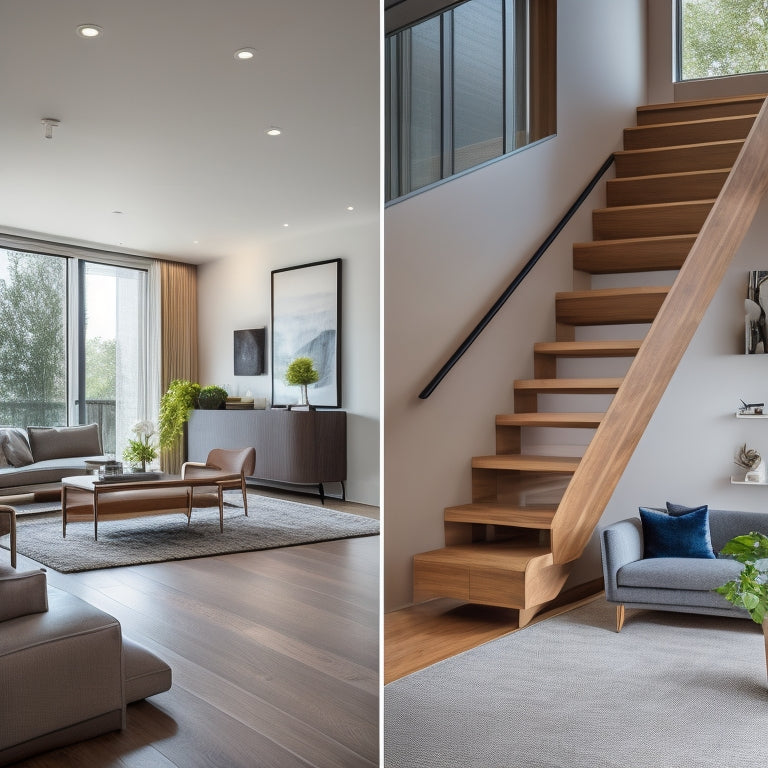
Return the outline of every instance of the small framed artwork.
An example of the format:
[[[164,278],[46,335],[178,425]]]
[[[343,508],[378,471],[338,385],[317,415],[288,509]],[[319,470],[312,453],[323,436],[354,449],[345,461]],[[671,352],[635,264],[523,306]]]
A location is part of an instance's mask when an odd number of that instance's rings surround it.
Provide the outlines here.
[[[299,402],[301,396],[300,387],[289,385],[284,379],[289,364],[298,357],[310,357],[320,378],[308,387],[308,401],[312,406],[327,407],[341,407],[341,259],[333,259],[272,271],[272,341],[271,345],[272,363],[272,405],[291,405]]]
[[[261,328],[234,331],[234,376],[251,376],[265,374],[265,355],[266,329]]]
[[[747,290],[747,297],[745,301],[745,354],[763,354],[768,353],[768,326],[766,322],[766,312],[768,308],[768,271],[753,270],[749,274]]]

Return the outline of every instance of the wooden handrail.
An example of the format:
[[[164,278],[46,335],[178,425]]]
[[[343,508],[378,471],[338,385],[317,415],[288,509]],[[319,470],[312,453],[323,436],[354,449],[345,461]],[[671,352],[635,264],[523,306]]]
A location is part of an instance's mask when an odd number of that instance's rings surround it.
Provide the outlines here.
[[[521,270],[480,321],[419,395],[419,399],[427,399],[487,326],[543,255],[579,208],[585,201],[596,185],[614,162],[614,156],[612,153],[606,160],[576,200]]]
[[[584,455],[561,501],[552,523],[552,544],[555,562],[560,564],[576,560],[583,551],[686,349],[700,323],[753,219],[758,207],[768,188],[768,102],[764,102],[734,166],[620,387]]]

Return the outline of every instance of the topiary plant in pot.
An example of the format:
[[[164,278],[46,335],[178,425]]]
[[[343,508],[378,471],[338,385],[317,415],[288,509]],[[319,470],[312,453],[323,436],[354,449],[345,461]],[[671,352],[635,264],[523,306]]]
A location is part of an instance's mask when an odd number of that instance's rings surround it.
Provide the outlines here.
[[[218,409],[223,406],[227,399],[228,395],[227,391],[221,387],[214,385],[209,385],[201,388],[197,397],[197,401],[199,408],[203,409],[212,410]]]
[[[301,405],[308,405],[307,386],[319,380],[319,373],[314,367],[314,361],[309,357],[303,356],[295,359],[288,365],[285,374],[285,381],[291,385],[297,385],[301,387]]]
[[[158,442],[160,447],[164,449],[171,448],[182,434],[184,426],[195,406],[196,399],[200,392],[201,388],[199,384],[186,380],[179,379],[171,381],[166,392],[161,396],[158,424]]]
[[[729,555],[745,566],[738,577],[715,589],[732,604],[746,609],[755,622],[762,625],[765,639],[766,667],[768,672],[768,536],[756,531],[730,539],[721,550],[722,554]]]

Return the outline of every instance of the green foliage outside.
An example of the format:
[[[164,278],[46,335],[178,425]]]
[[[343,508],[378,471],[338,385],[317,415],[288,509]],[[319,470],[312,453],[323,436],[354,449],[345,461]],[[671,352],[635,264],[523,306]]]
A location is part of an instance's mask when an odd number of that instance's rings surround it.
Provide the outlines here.
[[[104,339],[100,337],[86,339],[86,400],[116,400],[116,339]]]
[[[7,251],[7,276],[0,282],[0,400],[3,404],[0,421],[21,425],[66,423],[65,266],[64,259],[44,255]]]
[[[768,70],[768,0],[679,0],[682,4],[681,79],[688,80],[764,71]]]
[[[735,560],[744,564],[744,568],[738,578],[730,581],[715,590],[733,604],[746,609],[755,623],[761,624],[768,614],[768,537],[760,533],[753,532],[732,539],[721,549],[721,554],[731,555]]]

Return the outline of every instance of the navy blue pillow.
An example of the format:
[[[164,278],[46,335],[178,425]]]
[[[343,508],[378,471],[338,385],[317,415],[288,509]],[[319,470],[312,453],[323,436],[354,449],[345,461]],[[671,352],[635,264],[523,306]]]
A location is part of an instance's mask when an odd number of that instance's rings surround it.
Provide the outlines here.
[[[708,512],[706,505],[686,513],[674,516],[641,507],[639,511],[642,523],[644,539],[644,558],[670,557],[710,559],[716,559],[711,542]]]
[[[684,505],[677,504],[667,501],[666,503],[666,507],[668,514],[676,516],[690,512],[696,509],[707,508],[706,504],[693,507]]]

